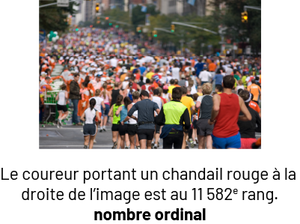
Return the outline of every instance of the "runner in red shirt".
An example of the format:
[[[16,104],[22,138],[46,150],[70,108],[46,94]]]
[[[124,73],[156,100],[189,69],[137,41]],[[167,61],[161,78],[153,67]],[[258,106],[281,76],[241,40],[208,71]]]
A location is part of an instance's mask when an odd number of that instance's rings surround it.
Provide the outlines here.
[[[223,93],[219,94],[215,94],[213,97],[213,105],[212,114],[210,120],[208,121],[210,125],[214,124],[214,127],[212,135],[213,143],[213,147],[218,149],[237,148],[241,148],[241,136],[240,136],[238,124],[237,125],[238,120],[245,121],[251,120],[252,117],[245,104],[243,99],[237,95],[232,93],[232,90],[235,84],[235,80],[233,76],[229,75],[224,77],[222,87],[223,85]],[[241,110],[244,116],[238,116]]]

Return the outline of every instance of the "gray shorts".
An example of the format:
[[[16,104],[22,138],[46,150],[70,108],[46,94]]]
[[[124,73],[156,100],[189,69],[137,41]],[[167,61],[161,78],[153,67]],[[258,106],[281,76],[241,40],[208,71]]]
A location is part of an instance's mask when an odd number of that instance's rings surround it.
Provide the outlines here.
[[[208,122],[209,119],[199,119],[196,124],[197,126],[197,135],[202,136],[204,136],[211,135],[213,130],[214,125],[209,125]]]
[[[96,125],[94,124],[84,124],[83,128],[83,132],[84,136],[89,136],[87,135],[95,136],[96,132]]]

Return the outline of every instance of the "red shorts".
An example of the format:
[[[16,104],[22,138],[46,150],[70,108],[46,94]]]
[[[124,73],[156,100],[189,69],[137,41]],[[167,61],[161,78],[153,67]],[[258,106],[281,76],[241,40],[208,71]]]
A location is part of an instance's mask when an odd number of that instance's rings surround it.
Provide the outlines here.
[[[252,149],[252,144],[256,142],[258,140],[255,138],[241,138],[241,148],[239,149]]]

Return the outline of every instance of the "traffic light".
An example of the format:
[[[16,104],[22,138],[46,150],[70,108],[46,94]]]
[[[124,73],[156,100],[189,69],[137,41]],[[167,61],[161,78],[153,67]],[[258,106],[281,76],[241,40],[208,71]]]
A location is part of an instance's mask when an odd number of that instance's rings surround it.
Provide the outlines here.
[[[175,30],[175,25],[172,24],[171,27],[171,32],[174,32]]]
[[[247,11],[243,12],[241,14],[241,19],[242,23],[247,23],[248,21],[248,15]]]
[[[109,26],[112,26],[112,23],[109,23]]]
[[[136,30],[139,34],[142,30],[141,29],[141,28],[142,27],[137,27]]]
[[[99,3],[96,3],[95,10],[96,13],[99,13],[99,9],[100,9]]]
[[[154,37],[157,37],[157,31],[155,30],[153,30],[152,33]]]
[[[107,20],[109,20],[109,17],[104,18]]]

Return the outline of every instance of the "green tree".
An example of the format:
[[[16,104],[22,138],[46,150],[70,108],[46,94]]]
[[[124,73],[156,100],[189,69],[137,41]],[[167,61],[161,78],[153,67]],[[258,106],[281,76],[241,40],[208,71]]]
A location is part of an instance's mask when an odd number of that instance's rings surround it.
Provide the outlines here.
[[[67,21],[67,16],[70,15],[74,16],[76,12],[77,11],[73,9],[73,5],[78,6],[79,4],[75,2],[70,2],[68,7],[58,7],[55,5],[44,7],[39,9],[39,25],[40,29],[44,29],[48,34],[51,31],[59,31],[64,32],[69,26],[68,22]],[[51,3],[55,3],[57,1],[40,1],[40,5],[42,5]]]
[[[155,6],[151,5],[147,5],[147,11],[145,12],[141,12],[142,6],[138,5],[132,9],[132,15],[131,19],[134,30],[136,31],[136,28],[140,25],[141,25],[145,24],[146,16],[146,14],[150,14],[152,16],[160,14],[160,12],[155,10]]]
[[[214,0],[213,5],[215,10],[210,18],[210,23],[216,26],[222,25],[222,27],[226,27],[225,34],[226,39],[229,39],[233,42],[246,42],[248,38],[251,46],[254,53],[256,54],[260,51],[261,45],[261,10],[256,10],[248,9],[248,23],[242,23],[241,18],[241,14],[244,10],[244,5],[261,7],[261,0],[227,0],[223,1],[219,0]],[[219,8],[219,4],[223,2],[227,3],[225,9],[221,10]]]

